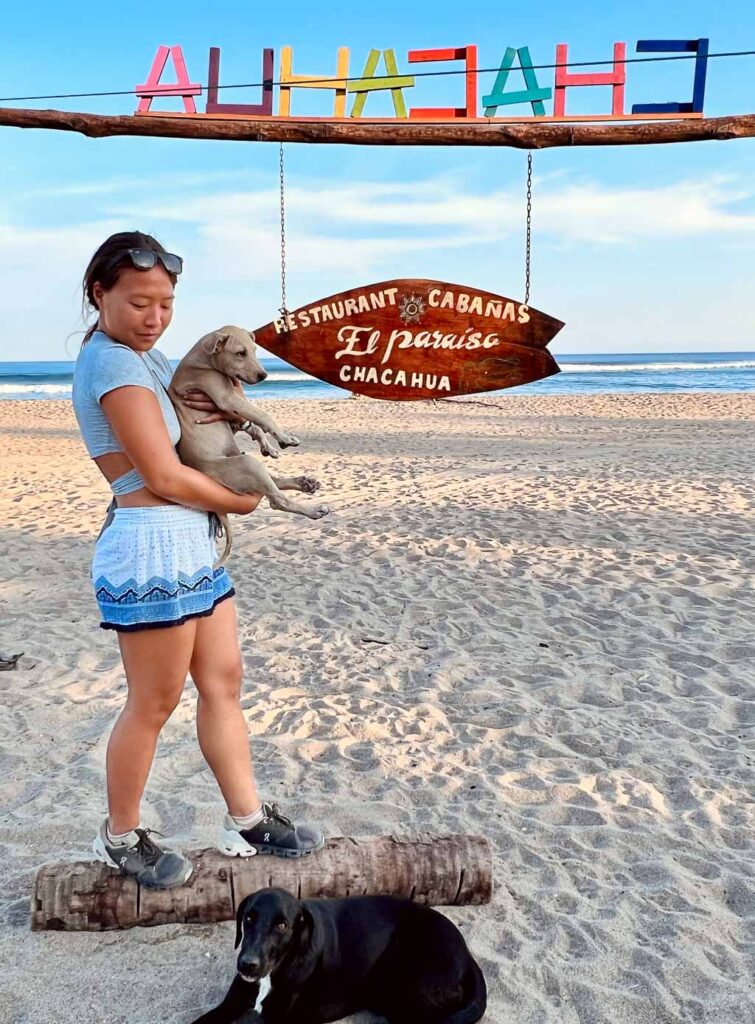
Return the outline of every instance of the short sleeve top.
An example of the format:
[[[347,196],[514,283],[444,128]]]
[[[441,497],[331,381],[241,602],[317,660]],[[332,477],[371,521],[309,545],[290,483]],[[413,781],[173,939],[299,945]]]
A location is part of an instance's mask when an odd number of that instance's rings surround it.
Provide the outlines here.
[[[107,392],[126,385],[138,385],[152,390],[159,402],[172,444],[176,446],[181,436],[180,424],[167,390],[173,371],[165,355],[155,348],[141,354],[124,344],[115,341],[102,331],[95,331],[88,342],[83,346],[77,358],[73,376],[72,397],[74,410],[87,451],[92,458],[106,453],[123,451],[100,403],[102,398]]]

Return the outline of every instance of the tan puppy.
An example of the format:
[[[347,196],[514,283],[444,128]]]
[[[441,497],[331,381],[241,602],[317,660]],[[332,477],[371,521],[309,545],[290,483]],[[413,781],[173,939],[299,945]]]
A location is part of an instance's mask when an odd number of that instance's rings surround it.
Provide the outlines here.
[[[280,429],[271,417],[257,408],[244,395],[239,382],[255,384],[265,379],[267,374],[257,359],[254,334],[238,327],[225,326],[204,336],[191,348],[175,370],[168,391],[180,421],[182,436],[176,448],[182,463],[205,473],[236,493],[261,493],[267,497],[271,508],[302,515],[315,520],[329,514],[328,505],[311,505],[289,498],[283,491],[296,491],[311,494],[319,490],[320,482],[309,476],[290,477],[272,476],[258,460],[238,448],[231,425],[226,420],[203,425],[195,423],[197,413],[184,404],[185,391],[196,389],[204,391],[220,410],[251,421],[247,433],[257,441],[263,454],[278,459],[283,448],[300,444],[297,437]],[[232,547],[227,516],[220,516],[226,535],[226,546],[217,566],[225,561]]]

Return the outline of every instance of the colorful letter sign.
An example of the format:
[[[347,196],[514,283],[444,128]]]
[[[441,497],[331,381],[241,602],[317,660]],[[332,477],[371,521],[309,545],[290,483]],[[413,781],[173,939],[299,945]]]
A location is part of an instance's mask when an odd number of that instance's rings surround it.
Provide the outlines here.
[[[398,279],[339,293],[303,307],[255,331],[257,344],[311,375],[352,392],[374,398],[408,400],[436,398],[502,389],[542,379],[560,371],[547,347],[564,323],[514,300],[478,289],[426,279]]]
[[[281,47],[278,76],[275,80],[275,52],[268,47],[262,50],[262,100],[259,104],[219,103],[220,48],[211,47],[205,116],[273,117],[274,87],[279,89],[277,118],[312,117],[306,110],[291,112],[292,89],[334,90],[333,118],[346,119],[347,94],[355,96],[348,117],[370,122],[364,112],[371,92],[390,90],[396,120],[477,121],[479,91],[486,120],[558,120],[692,118],[702,118],[709,51],[708,38],[672,40],[638,40],[637,53],[686,53],[694,64],[694,79],[691,102],[632,104],[631,113],[625,113],[625,93],[627,85],[626,42],[614,43],[612,71],[593,73],[569,71],[570,50],[566,43],[556,46],[554,87],[544,85],[535,72],[538,65],[551,63],[550,55],[533,63],[528,46],[507,47],[502,58],[486,59],[482,66],[498,68],[491,88],[488,82],[480,91],[477,45],[409,50],[405,57],[408,64],[464,62],[462,67],[403,74],[394,49],[370,49],[361,71],[349,76],[350,51],[346,46],[337,49],[335,75],[293,74],[293,47]],[[158,115],[150,107],[154,97],[181,97],[185,114],[197,114],[193,98],[204,90],[189,78],[180,46],[160,46],[145,84],[134,87],[139,100],[136,114]],[[407,107],[408,91],[421,98],[427,75],[452,73],[464,105],[445,107],[421,105]],[[612,89],[611,113],[570,115],[566,113],[566,94],[568,89],[611,85]],[[160,80],[170,55],[176,68],[177,82],[162,84]],[[522,73],[525,88],[509,86],[510,76]],[[515,116],[510,108],[529,104],[532,114]],[[553,99],[552,112],[546,109],[545,102]],[[377,70],[382,55],[384,72]],[[513,67],[516,56],[520,67]]]

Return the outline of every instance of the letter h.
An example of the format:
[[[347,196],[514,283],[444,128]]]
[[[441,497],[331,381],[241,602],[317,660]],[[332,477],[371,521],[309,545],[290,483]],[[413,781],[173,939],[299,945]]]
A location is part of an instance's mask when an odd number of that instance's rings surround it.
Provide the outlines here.
[[[556,52],[554,117],[566,118],[565,107],[566,91],[567,87],[609,85],[613,87],[612,96],[612,116],[617,117],[624,115],[624,100],[626,71],[625,64],[626,44],[616,42],[614,46],[614,68],[612,72],[603,73],[573,74],[569,73],[566,66],[568,62],[568,44],[557,44]]]

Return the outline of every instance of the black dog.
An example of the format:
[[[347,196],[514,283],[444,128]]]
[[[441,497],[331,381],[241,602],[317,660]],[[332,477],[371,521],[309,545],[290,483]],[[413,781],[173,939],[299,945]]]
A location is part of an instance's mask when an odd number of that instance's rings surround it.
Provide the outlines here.
[[[385,1016],[391,1024],[475,1024],[486,1010],[486,983],[459,930],[439,912],[399,897],[361,896],[338,899],[299,900],[283,889],[268,888],[246,897],[238,908],[236,942],[241,948],[237,961],[237,973],[222,1004],[195,1020],[195,1024],[325,1024],[365,1009]]]

